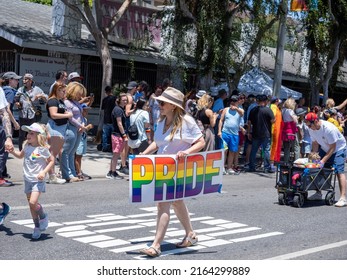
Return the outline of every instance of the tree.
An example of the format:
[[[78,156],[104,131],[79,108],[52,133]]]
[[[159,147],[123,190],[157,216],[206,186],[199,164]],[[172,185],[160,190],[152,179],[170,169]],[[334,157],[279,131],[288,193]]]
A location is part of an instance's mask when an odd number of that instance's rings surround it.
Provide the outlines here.
[[[120,8],[112,15],[110,15],[111,19],[105,27],[103,24],[103,17],[102,10],[100,6],[100,1],[92,1],[95,6],[95,18],[92,12],[92,7],[89,0],[61,0],[65,5],[75,12],[86,26],[92,35],[95,40],[98,52],[102,65],[103,72],[102,79],[101,98],[104,97],[104,89],[106,85],[111,85],[113,64],[111,55],[109,45],[108,37],[131,4],[133,0],[124,0]]]
[[[203,77],[212,77],[214,73],[222,73],[222,76],[227,79],[229,85],[229,89],[236,87],[243,73],[252,67],[252,58],[258,53],[262,40],[266,37],[269,30],[278,19],[278,1],[256,0],[243,0],[239,1],[223,0],[218,1],[202,0],[196,1],[180,0],[175,2],[175,9],[170,26],[173,30],[171,33],[171,38],[174,45],[173,49],[173,56],[184,61],[188,60],[186,54],[188,54],[195,59],[196,69],[200,76],[200,83]],[[247,31],[242,31],[242,25],[247,23],[253,27]],[[232,82],[230,79],[229,73],[232,68],[236,71]],[[196,36],[192,36],[193,32]]]
[[[286,0],[282,0],[280,6],[281,13],[279,23],[280,21],[278,32],[278,36],[276,54],[274,82],[273,87],[273,96],[277,96],[278,97],[280,96],[280,92],[282,80],[283,62],[285,44],[286,34],[286,22],[288,11],[288,1]]]
[[[133,0],[124,0],[120,8],[112,15],[110,20],[106,26],[103,25],[103,17],[102,10],[100,6],[100,1],[80,0],[61,0],[66,6],[73,10],[86,26],[95,40],[102,67],[102,83],[100,98],[100,107],[101,109],[102,102],[101,101],[105,95],[104,89],[107,85],[111,85],[112,79],[113,62],[110,51],[108,37],[131,4]],[[102,131],[103,121],[103,111],[100,109],[99,116],[97,139],[99,139]],[[95,4],[95,18],[92,12],[92,4]]]
[[[347,3],[343,0],[337,0],[332,4],[331,0],[323,0],[318,2],[318,9],[314,9],[310,10],[306,19],[307,34],[306,41],[306,47],[311,51],[310,56],[309,74],[311,89],[311,104],[319,104],[319,93],[322,89],[323,95],[323,103],[328,99],[330,82],[334,73],[334,68],[338,61],[347,38],[347,34],[345,31],[347,27]],[[335,70],[335,76],[339,72]]]

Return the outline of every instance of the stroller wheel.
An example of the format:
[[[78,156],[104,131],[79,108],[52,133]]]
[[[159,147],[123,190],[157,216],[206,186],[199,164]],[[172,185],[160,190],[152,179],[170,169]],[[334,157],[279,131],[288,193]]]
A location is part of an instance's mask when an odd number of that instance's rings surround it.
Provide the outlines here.
[[[334,204],[335,200],[335,193],[334,191],[331,191],[327,192],[327,193],[325,197],[325,204],[330,206]]]
[[[300,208],[302,207],[304,203],[304,199],[303,195],[299,194],[296,194],[293,199],[293,206]]]
[[[286,203],[286,197],[284,193],[282,192],[281,191],[278,195],[278,201],[279,205],[285,205]]]

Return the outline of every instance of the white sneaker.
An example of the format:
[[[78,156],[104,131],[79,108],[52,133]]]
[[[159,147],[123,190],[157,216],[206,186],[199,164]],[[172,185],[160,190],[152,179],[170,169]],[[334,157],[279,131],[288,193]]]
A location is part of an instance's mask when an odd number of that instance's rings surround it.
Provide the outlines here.
[[[315,193],[308,198],[308,200],[313,201],[318,200],[322,200],[322,194],[321,192],[317,192]]]
[[[48,183],[53,184],[62,184],[66,183],[66,180],[65,179],[61,179],[59,178],[55,175],[51,175],[50,174]]]
[[[39,239],[41,236],[41,232],[39,228],[37,227],[35,227],[33,232],[32,235],[32,239]]]
[[[334,204],[334,206],[338,207],[342,207],[347,206],[347,200],[344,198],[340,198],[337,203]]]
[[[227,174],[231,175],[235,175],[236,172],[231,168],[227,170]]]

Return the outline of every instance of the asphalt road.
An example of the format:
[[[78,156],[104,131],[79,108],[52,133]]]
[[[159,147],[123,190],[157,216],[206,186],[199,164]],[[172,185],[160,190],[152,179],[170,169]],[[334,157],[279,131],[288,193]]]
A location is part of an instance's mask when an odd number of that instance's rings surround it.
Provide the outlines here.
[[[325,205],[324,201],[318,202],[308,202],[301,208],[279,205],[275,185],[275,174],[252,173],[236,175],[224,175],[222,193],[186,200],[190,212],[194,229],[198,232],[199,245],[185,249],[176,249],[174,244],[184,236],[182,228],[174,214],[172,214],[168,232],[163,245],[161,260],[255,260],[278,259],[313,260],[347,260],[347,234],[345,222],[347,208],[339,208]],[[0,229],[0,260],[128,260],[144,259],[137,251],[150,243],[154,236],[156,215],[154,205],[129,204],[128,180],[111,180],[98,178],[78,183],[59,185],[47,185],[47,192],[41,196],[40,201],[49,215],[50,225],[39,241],[31,240],[32,223],[22,184],[0,189],[1,197],[12,206],[12,211]]]

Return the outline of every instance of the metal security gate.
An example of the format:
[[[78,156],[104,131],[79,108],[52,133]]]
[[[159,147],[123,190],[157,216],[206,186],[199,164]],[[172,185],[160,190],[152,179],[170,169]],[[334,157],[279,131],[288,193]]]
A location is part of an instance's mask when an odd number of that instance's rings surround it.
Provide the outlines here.
[[[131,68],[127,61],[123,60],[114,60],[113,63],[112,82],[112,86],[121,89],[131,80],[142,81],[146,81],[150,85],[151,91],[156,86],[158,82],[161,83],[161,81],[157,81],[157,66],[154,64],[134,62],[134,72],[135,76],[132,80],[131,73]],[[95,101],[94,105],[98,105],[100,101],[101,88],[102,78],[102,67],[101,62],[97,59],[92,59],[89,57],[82,57],[81,62],[81,74],[84,78],[83,83],[86,86],[88,93],[94,93],[95,97]]]
[[[16,71],[16,54],[13,50],[9,51],[5,50],[1,50],[0,53],[0,73],[11,71]]]

